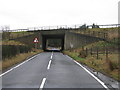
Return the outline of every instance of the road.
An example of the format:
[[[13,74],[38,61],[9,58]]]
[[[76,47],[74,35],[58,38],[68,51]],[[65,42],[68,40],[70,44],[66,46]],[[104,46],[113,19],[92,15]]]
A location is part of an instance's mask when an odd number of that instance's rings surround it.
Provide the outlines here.
[[[33,57],[35,58],[30,59],[24,63],[16,67],[8,72],[3,74],[2,77],[2,84],[3,88],[12,88],[11,90],[13,90],[13,88],[16,88],[15,90],[18,88],[22,88],[19,90],[23,90],[24,87],[25,88],[29,88],[29,90],[30,90],[30,87],[33,90],[41,90],[41,88],[45,88],[43,90],[46,88],[52,88],[51,90],[53,90],[53,88],[67,88],[65,90],[68,88],[71,90],[75,90],[72,88],[76,88],[76,90],[79,90],[83,88],[94,88],[97,90],[99,89],[97,88],[104,88],[101,90],[106,90],[101,83],[80,66],[69,57],[59,52],[44,52],[39,54],[35,56]],[[6,90],[8,89],[4,89],[2,90]],[[73,89],[70,89],[71,88]],[[25,90],[27,89],[24,89]]]

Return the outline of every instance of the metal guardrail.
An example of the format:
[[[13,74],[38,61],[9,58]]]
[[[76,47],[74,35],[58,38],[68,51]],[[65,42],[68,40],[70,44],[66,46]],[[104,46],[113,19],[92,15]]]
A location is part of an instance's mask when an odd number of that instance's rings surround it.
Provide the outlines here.
[[[65,25],[53,26],[49,26],[35,27],[30,27],[26,29],[22,29],[8,30],[1,30],[4,32],[16,32],[27,31],[31,31],[44,30],[59,30],[64,29],[69,30],[74,29],[72,30],[77,29],[79,29],[82,25],[83,24],[79,24],[75,25]],[[96,25],[100,27],[98,28],[111,28],[120,27],[120,24],[109,24],[105,25]],[[93,25],[86,25],[87,27],[92,28]]]

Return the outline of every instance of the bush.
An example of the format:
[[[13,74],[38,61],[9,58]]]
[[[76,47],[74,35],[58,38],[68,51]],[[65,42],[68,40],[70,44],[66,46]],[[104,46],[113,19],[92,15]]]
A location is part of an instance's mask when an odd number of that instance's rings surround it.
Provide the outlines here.
[[[87,56],[85,50],[83,50],[79,53],[79,57],[84,58],[88,57]]]

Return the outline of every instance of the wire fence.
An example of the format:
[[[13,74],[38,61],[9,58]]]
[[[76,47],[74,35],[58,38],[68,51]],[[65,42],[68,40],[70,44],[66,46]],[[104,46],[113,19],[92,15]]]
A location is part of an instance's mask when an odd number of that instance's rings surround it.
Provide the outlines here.
[[[119,51],[119,47],[117,45],[113,47],[96,47],[86,48],[82,47],[82,49],[81,53],[84,54],[86,55],[82,55],[86,57],[88,56],[92,56],[97,58],[95,59],[101,59],[101,57],[102,55],[106,57],[107,60],[109,56],[109,55],[114,54],[119,54],[120,52]],[[84,52],[85,53],[83,53],[83,52]]]

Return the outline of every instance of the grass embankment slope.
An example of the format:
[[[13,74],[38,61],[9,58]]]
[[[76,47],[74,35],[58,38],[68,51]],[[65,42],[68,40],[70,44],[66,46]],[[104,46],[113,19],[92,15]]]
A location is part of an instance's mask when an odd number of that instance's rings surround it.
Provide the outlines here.
[[[118,43],[119,40],[116,41],[116,43],[111,43],[105,41],[101,41],[89,44],[85,46],[84,45],[84,50],[83,47],[81,47],[76,49],[75,49],[64,51],[64,53],[68,55],[74,59],[75,60],[81,63],[86,65],[91,68],[104,74],[115,79],[116,80],[120,81],[120,76],[119,78],[120,70],[120,63],[119,59],[118,44],[115,44]],[[98,55],[99,55],[97,59],[96,54],[96,49],[95,49],[96,47],[100,49],[98,50],[100,50]],[[107,48],[108,50],[108,55],[106,58],[106,53],[105,49]],[[118,36],[116,36],[116,34],[118,34],[117,30],[115,36],[114,34],[115,38],[118,38]],[[91,55],[90,51],[92,47],[92,50],[93,48],[92,55]],[[85,49],[87,48],[88,52],[87,50],[87,55]],[[109,32],[109,34],[113,35],[112,34],[112,33]],[[113,29],[115,30],[117,29]]]
[[[32,56],[41,52],[42,52],[42,50],[33,48],[34,47],[30,47],[28,44],[18,41],[5,39],[0,43],[3,47],[4,46],[9,46],[6,48],[8,48],[8,50],[11,50],[11,47],[9,47],[10,45],[11,46],[17,47],[19,49],[18,46],[22,48],[21,49],[22,49],[26,48],[24,49],[29,48],[31,49],[25,52],[20,53],[22,52],[20,51],[22,50],[18,50],[18,52],[13,56],[6,57],[1,61],[0,62],[2,66],[2,70],[4,70],[10,67],[23,61]],[[23,34],[23,32],[18,32],[20,33],[17,32],[15,33],[10,34],[12,38],[13,37],[15,38],[19,36],[21,37]],[[24,36],[29,34],[28,33],[28,32],[25,33],[24,31]],[[4,51],[4,50],[1,52],[6,52],[8,51]],[[24,47],[25,48],[22,47],[23,45]]]
[[[38,37],[39,39],[39,34],[36,32],[31,32],[24,31],[20,32],[3,32],[2,36],[2,40],[9,40],[7,41],[12,40],[19,41],[20,42],[30,46],[30,47],[34,47],[34,45],[33,41],[35,37]]]
[[[82,34],[86,34],[89,35],[87,34],[93,35],[97,37],[101,37],[99,38],[104,37],[104,33],[105,33],[108,35],[106,36],[108,40],[109,39],[112,40],[110,39],[120,38],[120,36],[118,34],[119,30],[120,32],[120,27],[118,28],[94,28],[90,29],[90,28],[85,30],[83,29],[84,30],[73,31],[73,32]],[[94,31],[94,35],[93,33]]]

